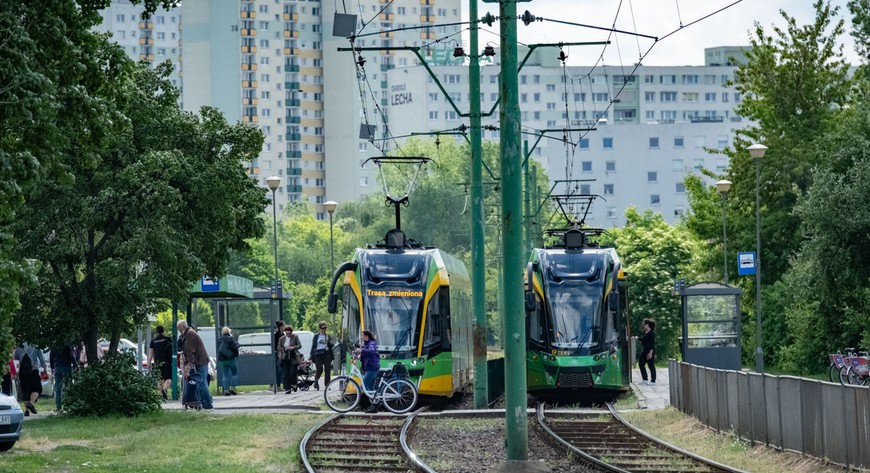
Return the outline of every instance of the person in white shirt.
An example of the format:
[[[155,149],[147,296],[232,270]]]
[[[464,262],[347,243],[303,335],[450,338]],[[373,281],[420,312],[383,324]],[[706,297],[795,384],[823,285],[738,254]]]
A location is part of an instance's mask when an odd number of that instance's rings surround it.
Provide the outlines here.
[[[334,357],[333,350],[334,343],[332,337],[326,333],[328,327],[325,321],[320,321],[318,324],[319,332],[314,337],[310,354],[309,360],[315,363],[316,369],[314,388],[319,391],[319,381],[321,374],[324,374],[324,387],[329,384],[331,377],[331,370]]]

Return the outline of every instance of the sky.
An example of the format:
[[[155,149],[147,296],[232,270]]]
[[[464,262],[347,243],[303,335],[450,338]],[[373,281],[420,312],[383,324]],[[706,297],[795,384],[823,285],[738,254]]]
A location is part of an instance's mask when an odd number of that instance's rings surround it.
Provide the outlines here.
[[[567,49],[569,65],[590,65],[603,56],[607,65],[629,65],[637,63],[642,54],[646,54],[642,63],[649,66],[684,65],[704,65],[704,47],[749,45],[749,33],[757,22],[769,33],[773,32],[772,25],[784,27],[786,22],[779,14],[780,8],[797,20],[799,25],[809,24],[814,18],[813,0],[743,0],[727,9],[690,26],[685,26],[732,3],[737,0],[534,0],[518,3],[518,14],[527,10],[537,17],[607,28],[613,27],[616,18],[615,28],[660,38],[674,31],[678,32],[658,42],[625,34],[619,34],[612,38],[610,46],[575,46]],[[520,22],[518,28],[518,40],[522,43],[544,43],[602,41],[607,39],[608,32],[546,21],[532,23],[527,26]],[[846,6],[847,0],[831,0],[831,4],[840,7],[840,17],[845,19],[845,33],[837,39],[843,44],[846,60],[856,65],[859,61],[852,38],[848,33],[851,29],[851,16]],[[492,28],[482,25],[479,41],[482,47],[487,44],[498,45],[497,29],[495,23]],[[482,18],[488,11],[498,17],[498,3],[488,3],[478,0],[478,13]],[[463,18],[467,20],[469,0],[462,0]]]

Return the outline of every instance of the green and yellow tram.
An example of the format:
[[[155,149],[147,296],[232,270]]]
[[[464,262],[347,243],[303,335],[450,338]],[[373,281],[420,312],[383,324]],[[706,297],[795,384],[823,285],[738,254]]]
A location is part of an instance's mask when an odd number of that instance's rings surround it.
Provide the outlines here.
[[[599,248],[589,239],[601,234],[602,230],[581,229],[576,225],[572,229],[550,233],[559,239],[553,246],[532,250],[526,273],[527,351],[527,382],[529,392],[539,398],[560,401],[602,401],[612,399],[629,390],[631,370],[629,359],[629,332],[625,272],[614,248]]]
[[[401,362],[408,370],[411,380],[416,384],[421,395],[451,397],[472,382],[473,355],[472,340],[471,283],[467,270],[461,261],[436,248],[425,247],[407,239],[401,230],[395,229],[388,233],[382,244],[356,250],[353,258],[338,267],[331,284],[328,309],[335,314],[339,296],[335,291],[338,280],[343,279],[342,314],[342,346],[351,347],[357,344],[362,330],[368,330],[376,335],[383,369]],[[350,364],[351,350],[345,350],[343,361]]]

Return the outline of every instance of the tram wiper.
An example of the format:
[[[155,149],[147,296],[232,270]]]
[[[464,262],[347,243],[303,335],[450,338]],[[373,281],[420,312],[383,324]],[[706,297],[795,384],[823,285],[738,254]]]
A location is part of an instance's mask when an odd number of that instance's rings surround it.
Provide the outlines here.
[[[592,325],[589,330],[584,336],[574,353],[573,356],[577,356],[581,354],[582,350],[585,348],[584,346],[587,340],[591,338],[591,335],[599,330],[598,326]]]

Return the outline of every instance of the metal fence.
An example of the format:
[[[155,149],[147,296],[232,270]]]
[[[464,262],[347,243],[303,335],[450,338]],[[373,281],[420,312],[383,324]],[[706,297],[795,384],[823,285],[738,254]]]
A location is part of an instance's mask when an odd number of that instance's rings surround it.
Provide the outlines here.
[[[849,386],[789,376],[776,376],[749,372],[713,369],[671,360],[668,365],[670,380],[670,400],[674,407],[719,431],[732,432],[747,440],[827,459],[837,463],[858,467],[870,467],[870,391],[869,387]]]

